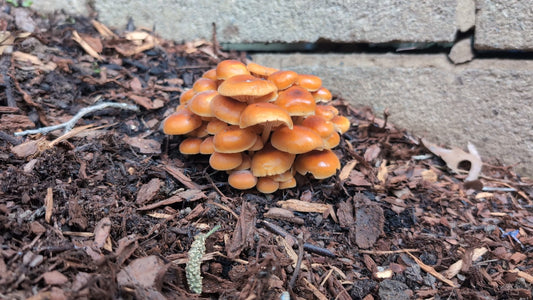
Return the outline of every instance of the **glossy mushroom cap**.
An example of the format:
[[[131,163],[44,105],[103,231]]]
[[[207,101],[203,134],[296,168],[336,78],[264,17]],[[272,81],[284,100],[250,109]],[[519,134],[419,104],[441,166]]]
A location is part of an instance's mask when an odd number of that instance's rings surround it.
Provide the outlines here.
[[[237,189],[244,190],[252,188],[257,184],[257,177],[254,176],[250,170],[239,170],[237,171],[232,171],[230,174],[228,178],[228,182],[232,187]]]
[[[227,170],[231,170],[239,166],[242,162],[242,157],[241,153],[223,153],[215,152],[210,155],[209,163],[212,168],[216,170],[226,171]]]
[[[251,62],[247,64],[247,68],[250,73],[255,76],[262,78],[266,78],[273,73],[280,70],[274,68],[266,67],[253,62]]]
[[[322,81],[318,76],[306,74],[299,74],[295,84],[304,88],[311,92],[317,91],[322,85]]]
[[[317,105],[315,109],[315,115],[320,116],[327,120],[330,120],[334,117],[339,113],[337,109],[331,105]]]
[[[217,82],[214,80],[207,78],[199,78],[193,85],[193,90],[197,93],[210,90],[217,90]]]
[[[275,104],[284,109],[292,116],[307,116],[315,114],[316,103],[313,97],[310,92],[303,88],[298,86],[292,86],[286,90],[279,93],[277,100],[276,99]]]
[[[202,140],[203,139],[190,137],[185,139],[180,143],[179,148],[180,153],[190,155],[199,154],[200,152],[200,146],[202,142]]]
[[[304,154],[299,155],[294,163],[295,169],[297,172],[303,175],[310,173],[317,179],[322,179],[330,177],[335,175],[337,170],[340,169],[340,162],[337,156],[330,150],[314,150]]]
[[[268,98],[270,94],[277,93],[277,88],[272,82],[255,77],[251,75],[238,75],[229,78],[222,82],[218,88],[219,94],[236,99],[243,102],[251,101],[256,98],[266,97]]]
[[[219,94],[214,90],[209,90],[207,91],[199,92],[191,99],[187,102],[187,106],[193,113],[202,117],[213,117],[214,115],[211,109],[211,105],[210,104],[213,98]]]
[[[197,93],[192,89],[190,89],[181,93],[179,100],[179,103],[182,105],[186,104],[189,100],[193,98],[193,96]]]
[[[245,128],[259,124],[271,123],[272,127],[284,125],[290,128],[294,126],[291,117],[288,112],[284,109],[274,104],[270,103],[255,103],[247,106],[241,114],[239,125],[241,128]]]
[[[316,102],[322,102],[326,103],[332,100],[332,95],[330,91],[328,89],[324,87],[320,87],[317,91],[311,93],[313,96]]]
[[[255,153],[252,158],[252,162],[251,169],[254,176],[261,177],[280,174],[285,172],[290,169],[295,159],[295,155],[289,153],[283,152],[274,148],[270,145],[266,145],[263,149]]]
[[[247,69],[246,65],[239,61],[233,60],[224,60],[219,63],[216,68],[216,78],[219,80],[226,80],[231,77],[238,75],[244,75],[242,74],[250,75],[249,71]]]
[[[218,133],[214,136],[213,144],[214,142],[214,148],[216,152],[225,153],[235,153],[242,152],[247,150],[254,145],[258,137],[252,130],[248,129],[242,129],[237,126],[229,126],[229,127]]]
[[[196,115],[186,108],[182,108],[178,111],[177,111],[166,118],[163,123],[163,132],[168,135],[181,135],[189,133],[198,128],[202,125],[202,121],[200,117]]]
[[[207,136],[201,143],[199,149],[200,154],[204,154],[208,155],[213,153],[215,152],[213,139],[215,138],[212,136]]]
[[[333,123],[321,117],[316,115],[314,115],[307,117],[301,124],[301,125],[309,128],[318,133],[322,138],[326,138],[328,137],[335,132],[335,128]]]
[[[269,177],[260,177],[257,182],[256,187],[257,190],[262,193],[267,194],[273,193],[279,189],[279,183],[271,178]]]
[[[323,147],[323,142],[321,137],[316,132],[309,128],[295,124],[292,129],[285,126],[279,128],[272,133],[271,140],[272,146],[281,151],[282,151],[294,154],[299,154],[308,152],[315,149]]]
[[[217,81],[216,68],[213,68],[203,73],[202,78],[207,78],[215,81],[215,82]]]
[[[293,71],[278,71],[269,75],[267,79],[272,82],[277,86],[278,90],[284,90],[292,86],[296,81],[298,77],[297,73]]]
[[[343,116],[337,115],[338,116],[334,116],[331,120],[336,130],[341,134],[342,134],[349,130],[351,124],[350,123],[349,119]]]
[[[240,117],[241,113],[247,106],[247,104],[221,95],[218,95],[212,99],[211,104],[211,110],[216,118],[229,124],[234,125],[239,125]]]

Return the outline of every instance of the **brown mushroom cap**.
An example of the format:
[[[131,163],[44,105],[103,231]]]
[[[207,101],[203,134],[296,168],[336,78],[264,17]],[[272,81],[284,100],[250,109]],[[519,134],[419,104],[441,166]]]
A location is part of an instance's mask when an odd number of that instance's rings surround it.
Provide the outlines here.
[[[285,181],[279,182],[279,189],[287,189],[296,187],[297,183],[294,177],[291,177],[291,178]]]
[[[207,78],[215,81],[215,82],[217,81],[216,68],[213,68],[203,73],[202,78]]]
[[[311,92],[317,91],[322,85],[322,81],[318,76],[307,74],[299,74],[295,84],[304,88]]]
[[[251,169],[254,176],[261,177],[280,174],[290,169],[295,158],[294,154],[283,152],[274,148],[270,145],[266,145],[263,149],[255,153],[252,158],[252,162]]]
[[[189,110],[183,107],[178,111],[177,111],[166,118],[163,123],[163,132],[168,135],[180,135],[189,133],[198,128],[202,125],[202,121],[200,117],[196,115]]]
[[[216,118],[229,124],[234,125],[239,125],[240,117],[241,113],[247,106],[247,104],[221,95],[218,95],[212,99],[211,104],[211,110]]]
[[[251,62],[247,64],[247,68],[250,73],[255,76],[262,78],[266,78],[271,74],[279,70],[274,68],[266,67],[253,62]]]
[[[257,177],[254,176],[250,170],[239,170],[237,171],[232,171],[229,176],[228,179],[228,183],[233,187],[237,189],[244,190],[252,188],[257,184]]]
[[[295,161],[294,165],[297,172],[303,175],[310,173],[317,179],[322,179],[330,177],[336,174],[336,172],[340,167],[340,162],[338,158],[335,153],[330,150],[314,150],[304,154],[299,155]]]
[[[209,163],[212,168],[216,170],[220,170],[224,171],[233,169],[239,166],[242,162],[242,157],[241,153],[223,153],[215,152],[210,155]]]
[[[233,169],[233,170],[238,171],[236,170],[241,170],[250,169],[251,167],[251,157],[248,155],[244,153],[240,153],[242,154],[242,161],[240,165]]]
[[[219,132],[227,128],[228,126],[228,124],[218,119],[213,119],[207,123],[207,125],[206,129],[209,134],[214,135]],[[216,97],[210,102],[212,103],[213,101]]]
[[[313,96],[316,102],[328,102],[332,100],[332,96],[331,92],[328,89],[324,87],[320,87],[318,90],[311,93]]]
[[[211,154],[215,152],[213,139],[215,138],[212,136],[207,136],[201,143],[199,149],[199,153],[202,154]]]
[[[253,103],[255,104],[250,104],[245,108],[241,114],[239,124],[240,128],[245,128],[259,124],[263,124],[270,123],[272,127],[284,125],[292,129],[293,125],[291,117],[286,110],[274,104],[270,103]]]
[[[303,88],[298,86],[293,86],[279,93],[277,100],[276,99],[275,104],[284,109],[292,116],[307,116],[315,114],[316,103],[313,97],[310,92]]]
[[[349,130],[351,124],[350,123],[349,119],[344,116],[336,115],[338,116],[334,116],[331,120],[336,130],[341,134],[342,134]]]
[[[333,134],[335,130],[334,124],[330,121],[326,120],[325,119],[321,117],[316,115],[313,115],[308,117],[300,124],[313,130],[319,134],[322,138],[326,138]]]
[[[315,149],[323,147],[323,142],[321,137],[313,130],[307,127],[298,125],[294,125],[292,130],[285,126],[278,128],[272,133],[271,140],[272,146],[281,151],[282,151],[294,154],[299,154],[308,152]]]
[[[251,75],[238,75],[229,78],[222,82],[218,88],[219,94],[236,99],[242,102],[252,101],[255,98],[268,97],[269,94],[273,93],[277,93],[277,88],[272,82],[265,80],[257,78]]]
[[[190,155],[192,155],[200,153],[200,146],[202,142],[202,140],[203,139],[190,137],[185,139],[180,143],[179,148],[180,153]]]
[[[229,127],[218,133],[214,136],[214,147],[216,152],[225,153],[233,153],[242,152],[248,149],[254,145],[258,137],[252,130],[244,128],[245,129],[240,128],[237,126],[229,126]]]
[[[330,120],[334,117],[339,113],[337,109],[331,105],[317,105],[315,109],[315,115],[320,116],[327,120]]]
[[[292,86],[296,81],[298,77],[297,73],[293,71],[278,71],[269,75],[267,79],[272,82],[277,86],[278,90],[284,90]]]
[[[218,93],[214,90],[209,90],[207,91],[199,92],[191,99],[187,103],[188,108],[194,113],[202,117],[213,117],[214,115],[211,109],[211,105],[210,104],[212,100]]]
[[[190,90],[185,91],[180,95],[179,102],[182,105],[186,104],[189,100],[193,98],[193,96],[197,93],[192,89],[188,89]]]
[[[231,77],[238,75],[247,74],[245,75],[250,75],[249,71],[247,69],[246,65],[239,61],[233,60],[224,60],[219,63],[216,68],[216,76],[218,80],[226,80]]]
[[[262,193],[267,194],[273,193],[279,189],[279,183],[273,180],[272,178],[268,177],[260,177],[257,182],[256,187],[257,190]]]
[[[323,139],[324,143],[324,148],[327,149],[331,149],[339,145],[340,141],[340,136],[337,132],[333,132],[331,135]]]
[[[194,81],[193,87],[192,89],[197,93],[210,90],[217,90],[217,82],[214,80],[207,78],[202,78],[204,77],[200,78],[195,82]]]

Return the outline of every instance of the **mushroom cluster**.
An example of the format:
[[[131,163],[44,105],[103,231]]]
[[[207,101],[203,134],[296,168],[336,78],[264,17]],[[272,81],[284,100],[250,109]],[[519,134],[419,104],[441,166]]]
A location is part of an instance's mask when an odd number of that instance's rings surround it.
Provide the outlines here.
[[[339,144],[340,136],[350,128],[350,122],[346,117],[339,115],[338,110],[328,103],[332,98],[330,91],[322,86],[322,80],[316,76],[264,67],[255,63],[244,64],[235,60],[226,60],[219,63],[216,68],[206,72],[193,85],[192,89],[185,91],[180,97],[180,103],[175,112],[166,118],[163,124],[164,133],[170,135],[187,135],[179,146],[179,151],[184,154],[203,154],[210,155],[209,163],[213,169],[229,172],[228,183],[236,189],[249,189],[254,187],[262,193],[272,193],[279,189],[296,187],[295,171],[303,175],[310,173],[315,179],[323,179],[334,175],[340,167],[339,158],[330,150]]]

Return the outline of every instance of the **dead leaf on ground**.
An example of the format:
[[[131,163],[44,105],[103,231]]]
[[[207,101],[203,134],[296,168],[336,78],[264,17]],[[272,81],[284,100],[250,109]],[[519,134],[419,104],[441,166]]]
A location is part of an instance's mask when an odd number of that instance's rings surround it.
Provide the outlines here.
[[[421,139],[422,142],[425,147],[434,154],[440,157],[444,160],[449,168],[456,173],[460,173],[460,163],[465,162],[465,161],[470,162],[470,169],[468,175],[465,179],[465,181],[472,181],[477,180],[481,172],[482,166],[482,162],[477,150],[473,144],[468,143],[468,149],[470,153],[464,151],[464,150],[454,147],[450,149],[441,148],[435,144],[431,143],[424,139]]]
[[[152,255],[145,257],[139,258],[133,261],[127,266],[120,271],[117,275],[117,282],[120,287],[141,288],[160,290],[162,283],[162,278],[168,267],[159,257]]]
[[[68,278],[64,275],[58,271],[48,271],[50,272],[46,272],[42,275],[44,280],[46,284],[51,285],[60,285],[64,284],[68,282]]]
[[[118,265],[122,265],[133,253],[139,246],[137,236],[134,234],[132,234],[122,238],[118,241],[118,246],[116,250],[115,249],[115,253],[117,257],[117,261]]]
[[[161,152],[161,144],[155,140],[151,139],[145,139],[137,136],[135,137],[124,136],[123,140],[128,144],[133,147],[138,148],[140,153],[145,154],[160,154]]]
[[[256,223],[256,218],[257,212],[255,207],[251,204],[247,202],[243,202],[241,209],[241,213],[238,220],[231,240],[226,246],[227,256],[231,259],[238,257],[244,247],[249,244],[252,240],[252,236],[255,229]]]
[[[150,201],[156,196],[160,189],[163,185],[163,183],[160,179],[156,178],[152,178],[148,183],[142,185],[138,192],[136,200],[137,205],[138,204],[142,204],[146,202]]]
[[[367,182],[366,176],[362,173],[358,171],[354,170],[353,169],[350,173],[350,175],[348,180],[346,183],[350,185],[364,187],[369,187],[373,185],[368,181]]]
[[[379,237],[383,232],[384,220],[385,222],[383,209],[375,204],[364,204],[356,207],[355,225],[355,229],[351,235],[350,233],[350,238],[361,248],[366,249],[372,247]]]
[[[5,131],[14,131],[16,130],[35,127],[35,123],[31,121],[29,117],[24,115],[10,114],[0,115],[0,130]]]
[[[94,234],[95,235],[94,239],[94,243],[95,247],[99,248],[103,248],[109,236],[111,229],[112,224],[111,220],[107,217],[105,217],[98,222],[95,227]]]
[[[376,159],[379,155],[381,151],[381,149],[379,145],[377,144],[373,144],[365,150],[364,157],[364,158],[367,162],[371,162]]]

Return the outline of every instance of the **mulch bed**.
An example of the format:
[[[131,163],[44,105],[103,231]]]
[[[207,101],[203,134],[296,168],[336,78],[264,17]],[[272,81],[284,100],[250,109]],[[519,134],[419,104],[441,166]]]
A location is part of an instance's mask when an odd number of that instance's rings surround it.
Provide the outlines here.
[[[120,34],[105,31],[105,27],[86,19],[77,19],[60,14],[43,18],[26,9],[3,5],[0,12],[0,147],[0,297],[4,299],[181,299],[190,297],[236,299],[530,299],[533,280],[533,182],[514,173],[512,167],[484,162],[482,176],[465,186],[466,172],[452,173],[444,161],[423,146],[419,140],[366,109],[349,106],[350,99],[335,98],[333,103],[353,124],[335,150],[344,168],[335,177],[320,181],[298,175],[298,187],[265,195],[252,191],[237,191],[227,185],[227,174],[210,169],[207,156],[182,156],[176,149],[182,137],[166,137],[160,129],[161,121],[176,108],[180,94],[205,72],[225,58],[246,60],[246,53],[223,53],[214,41],[199,41],[180,44],[163,40],[142,29]],[[203,293],[196,297],[188,287],[185,272],[188,253],[196,235],[218,225],[222,227],[206,239],[206,254],[202,265]],[[17,137],[12,133],[66,122],[82,109],[103,102],[125,103],[140,106],[140,112],[107,107],[84,116],[68,134],[61,131]]]

